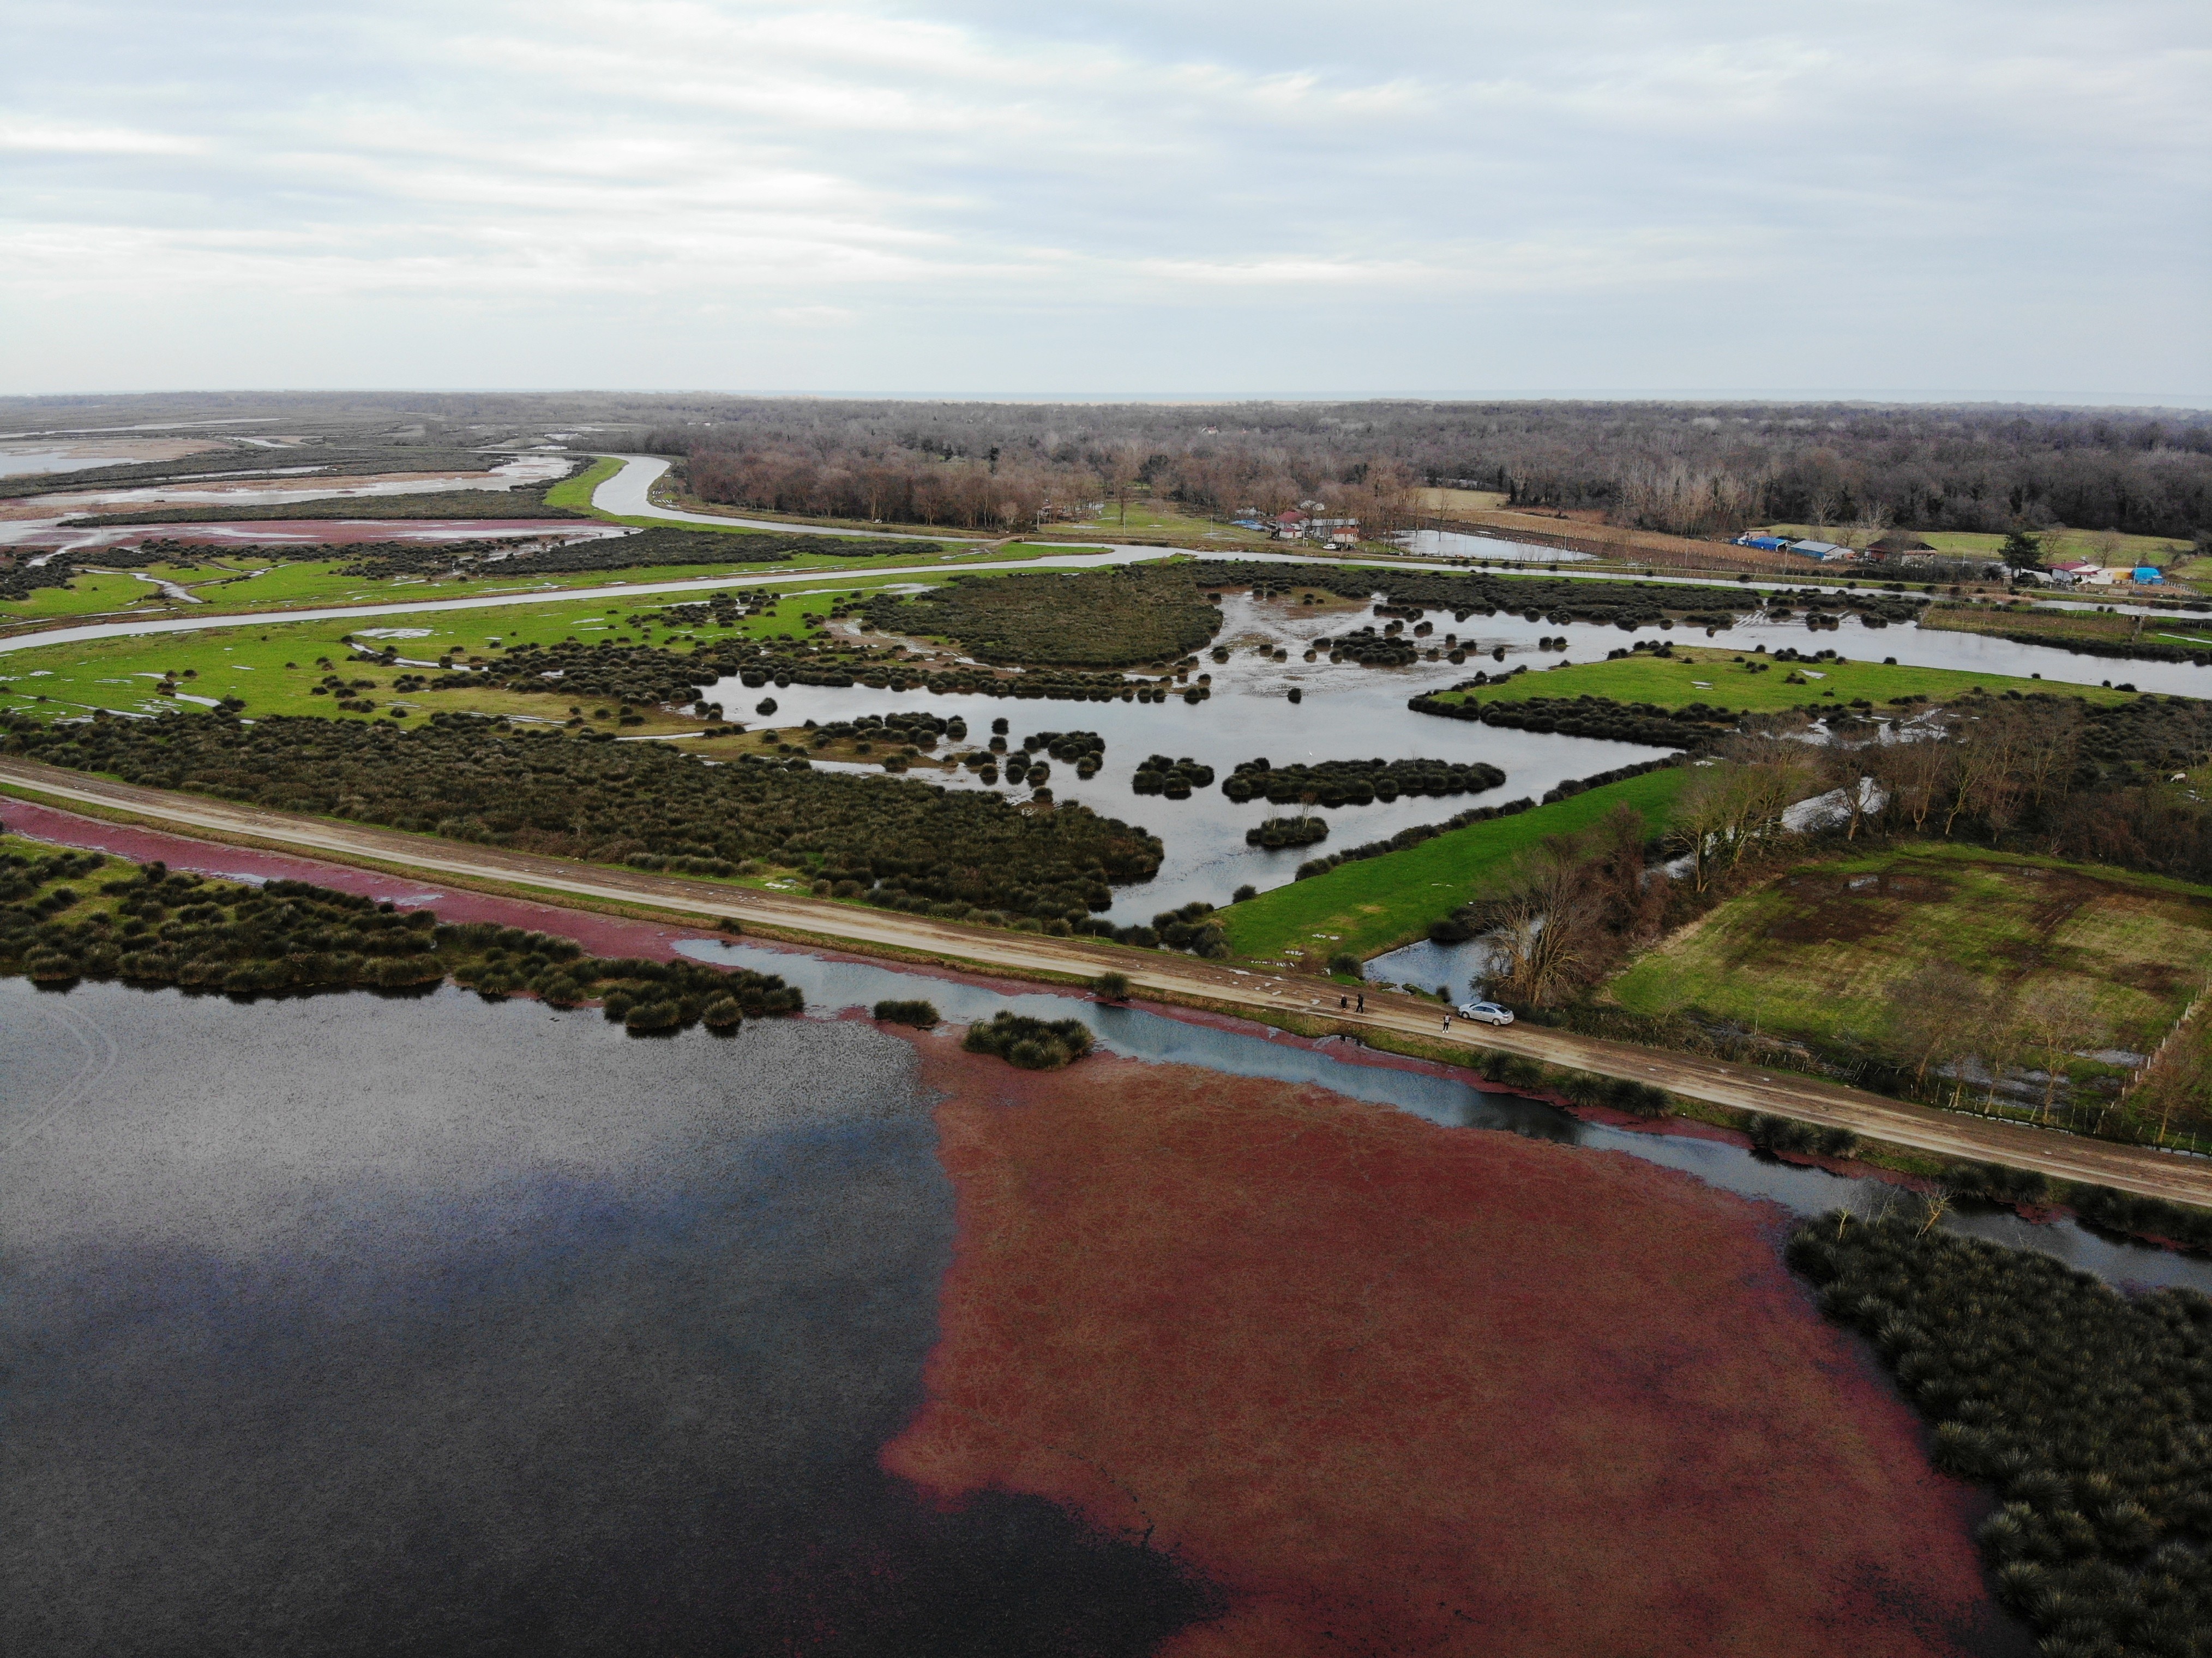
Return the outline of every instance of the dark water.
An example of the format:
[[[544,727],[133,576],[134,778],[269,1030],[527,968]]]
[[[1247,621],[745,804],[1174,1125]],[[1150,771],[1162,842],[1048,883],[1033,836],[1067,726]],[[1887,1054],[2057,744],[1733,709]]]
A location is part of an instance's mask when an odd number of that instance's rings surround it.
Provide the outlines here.
[[[58,996],[0,980],[0,1244],[4,1388],[0,1388],[0,1647],[12,1655],[298,1652],[1139,1653],[1208,1610],[1208,1595],[1163,1558],[1034,1500],[990,1496],[940,1512],[878,1470],[875,1455],[916,1409],[951,1231],[951,1199],[908,1047],[866,1026],[805,1020],[637,1042],[595,1017],[444,991],[418,1000],[347,995],[253,1004],[91,984]]]

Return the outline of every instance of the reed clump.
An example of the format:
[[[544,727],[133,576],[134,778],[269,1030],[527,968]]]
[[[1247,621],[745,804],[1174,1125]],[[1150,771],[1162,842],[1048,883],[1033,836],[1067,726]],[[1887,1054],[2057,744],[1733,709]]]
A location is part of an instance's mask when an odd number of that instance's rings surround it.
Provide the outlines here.
[[[921,1029],[932,1029],[940,1022],[940,1015],[933,1004],[925,999],[884,999],[874,1003],[871,1014],[878,1022],[896,1023]]]
[[[1020,1068],[1040,1071],[1061,1069],[1088,1054],[1094,1042],[1093,1033],[1079,1021],[1073,1018],[1043,1021],[1002,1009],[989,1020],[970,1025],[962,1045],[968,1052],[995,1055]]]

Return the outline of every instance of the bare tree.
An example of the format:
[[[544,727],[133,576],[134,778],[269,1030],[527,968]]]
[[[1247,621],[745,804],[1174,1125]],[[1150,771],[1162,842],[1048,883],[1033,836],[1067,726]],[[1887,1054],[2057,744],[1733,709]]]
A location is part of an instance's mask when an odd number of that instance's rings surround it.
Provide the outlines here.
[[[2045,1078],[2039,1121],[2047,1123],[2051,1119],[2067,1061],[2079,1049],[2099,1038],[2104,1028],[2082,987],[2061,981],[2043,985],[2021,1000],[2016,1017],[2022,1044],[2035,1055]]]
[[[1915,1085],[1924,1085],[1929,1069],[1939,1060],[1958,1060],[1972,1045],[1974,1031],[1988,1018],[1989,999],[1974,981],[1946,963],[1929,962],[1896,985],[1888,997],[1890,1030],[1898,1048],[1912,1061]]]
[[[1883,814],[1894,823],[1909,823],[1916,832],[1923,829],[1934,807],[1947,792],[1954,763],[1954,750],[1947,739],[1948,719],[1941,716],[1894,730],[1892,739],[1866,750],[1866,762],[1886,797]]]
[[[1603,899],[1587,876],[1580,839],[1568,835],[1551,835],[1522,858],[1493,896],[1476,904],[1477,926],[1491,938],[1503,969],[1495,980],[1510,998],[1538,1005],[1551,1000],[1591,952],[1602,913]]]

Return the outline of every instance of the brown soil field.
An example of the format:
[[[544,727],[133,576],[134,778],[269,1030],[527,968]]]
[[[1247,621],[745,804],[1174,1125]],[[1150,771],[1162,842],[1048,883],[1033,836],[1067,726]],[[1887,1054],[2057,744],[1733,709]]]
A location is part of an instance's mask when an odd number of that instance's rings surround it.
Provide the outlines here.
[[[1447,1128],[1316,1090],[1096,1056],[1067,1072],[1032,1077],[921,1037],[926,1077],[940,1091],[940,1155],[957,1187],[958,1229],[923,1411],[884,1454],[884,1465],[949,1504],[985,1490],[1048,1497],[1100,1527],[1148,1540],[1218,1588],[1227,1610],[1167,1643],[1175,1658],[1343,1654],[1593,1655],[1928,1655],[2011,1649],[2015,1637],[1988,1601],[1969,1531],[1974,1497],[1929,1468],[1915,1422],[1850,1339],[1824,1323],[1777,1260],[1774,1214],[1688,1179],[1620,1156]]]

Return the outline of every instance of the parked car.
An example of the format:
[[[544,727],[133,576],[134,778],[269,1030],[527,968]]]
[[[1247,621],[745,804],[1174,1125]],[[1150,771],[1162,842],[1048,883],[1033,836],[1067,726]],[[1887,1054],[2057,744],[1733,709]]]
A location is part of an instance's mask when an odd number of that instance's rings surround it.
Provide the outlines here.
[[[1485,1001],[1474,1001],[1461,1005],[1458,1011],[1461,1017],[1474,1021],[1501,1026],[1513,1023],[1515,1017],[1510,1011],[1493,1002]]]

